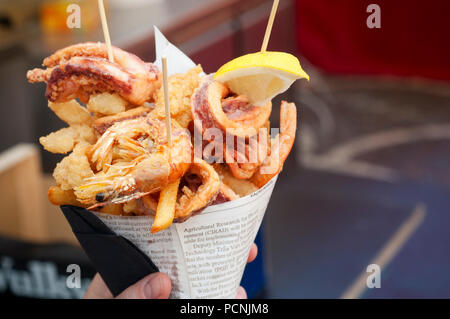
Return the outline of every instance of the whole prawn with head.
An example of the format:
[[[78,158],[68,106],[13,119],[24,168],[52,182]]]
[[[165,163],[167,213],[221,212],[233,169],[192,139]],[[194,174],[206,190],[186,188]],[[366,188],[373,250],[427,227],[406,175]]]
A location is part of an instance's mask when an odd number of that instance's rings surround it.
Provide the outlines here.
[[[150,117],[142,117],[116,123],[108,129],[90,149],[89,154],[95,172],[94,176],[86,180],[85,184],[80,186],[75,190],[75,194],[80,202],[87,205],[92,205],[90,209],[108,204],[119,204],[160,191],[169,184],[182,177],[191,165],[193,152],[189,132],[172,122],[172,147],[169,147],[166,131],[166,123],[162,120]]]

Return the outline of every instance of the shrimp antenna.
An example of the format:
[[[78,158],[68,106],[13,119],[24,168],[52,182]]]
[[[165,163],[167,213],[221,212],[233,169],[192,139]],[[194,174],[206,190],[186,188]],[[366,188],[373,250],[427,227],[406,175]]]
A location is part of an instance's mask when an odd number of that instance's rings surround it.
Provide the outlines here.
[[[279,2],[279,0],[274,0],[271,12],[269,18],[265,34],[263,41],[262,47],[261,48],[261,52],[266,52],[271,33],[273,25]]]
[[[166,56],[162,56],[162,65],[163,83],[164,99],[165,109],[165,113],[166,125],[169,147],[172,148],[171,124],[171,117],[169,99],[169,90],[168,81],[167,62],[167,58]]]
[[[98,4],[101,21],[106,45],[107,46],[108,56],[110,62],[114,63],[114,59],[111,42],[109,31],[108,27],[107,22],[103,0],[98,0]]]

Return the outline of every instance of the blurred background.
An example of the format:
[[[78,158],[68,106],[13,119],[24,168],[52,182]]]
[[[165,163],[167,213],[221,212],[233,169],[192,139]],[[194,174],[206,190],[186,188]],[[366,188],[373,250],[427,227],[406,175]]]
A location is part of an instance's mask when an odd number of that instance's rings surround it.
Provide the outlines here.
[[[278,106],[281,99],[295,101],[299,109],[299,128],[295,146],[278,181],[257,241],[261,251],[256,261],[247,267],[243,282],[250,297],[281,298],[450,298],[450,254],[450,164],[450,55],[448,14],[450,7],[449,1],[390,0],[281,0],[268,50],[289,52],[298,56],[311,81],[299,81],[274,103],[273,126],[278,125]],[[103,40],[96,0],[0,0],[0,200],[0,293],[1,297],[56,298],[80,298],[95,271],[78,245],[58,207],[53,207],[47,202],[46,190],[52,183],[51,173],[60,156],[44,152],[38,143],[38,138],[64,126],[48,108],[44,95],[45,85],[28,85],[25,76],[27,70],[39,66],[44,58],[58,49],[77,42]],[[109,26],[113,44],[138,55],[146,61],[154,61],[153,25],[157,25],[169,39],[209,73],[235,57],[260,50],[272,0],[110,0],[106,2]],[[82,271],[82,289],[69,289],[65,286],[66,266],[73,263],[80,264]],[[81,28],[69,29],[66,24],[70,4],[78,4],[81,9]],[[381,288],[368,288],[365,281],[371,273],[367,266],[377,264],[381,271]]]

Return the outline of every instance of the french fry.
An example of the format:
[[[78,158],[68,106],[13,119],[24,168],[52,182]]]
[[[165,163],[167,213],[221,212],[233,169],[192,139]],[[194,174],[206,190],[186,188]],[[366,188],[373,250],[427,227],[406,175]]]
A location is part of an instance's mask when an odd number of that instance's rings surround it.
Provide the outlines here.
[[[151,231],[152,234],[160,231],[168,227],[172,224],[174,218],[175,212],[175,208],[180,180],[180,178],[174,182],[170,184],[165,188],[161,191],[154,221]]]
[[[58,206],[64,205],[83,206],[82,204],[77,201],[76,197],[74,194],[73,190],[64,190],[62,189],[58,186],[51,186],[48,190],[48,198],[51,203]]]

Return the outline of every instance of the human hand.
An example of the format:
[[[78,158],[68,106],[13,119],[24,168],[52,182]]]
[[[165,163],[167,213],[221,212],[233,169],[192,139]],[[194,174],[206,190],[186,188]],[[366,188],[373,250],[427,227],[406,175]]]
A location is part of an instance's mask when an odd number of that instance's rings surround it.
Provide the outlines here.
[[[125,290],[115,298],[118,299],[167,299],[171,291],[171,282],[169,277],[163,273],[154,273],[145,277]],[[83,299],[113,299],[114,297],[99,274],[97,273],[94,277]],[[247,262],[251,262],[256,258],[258,249],[254,243],[250,250]],[[240,286],[237,292],[236,299],[246,299],[247,295],[245,289]]]

